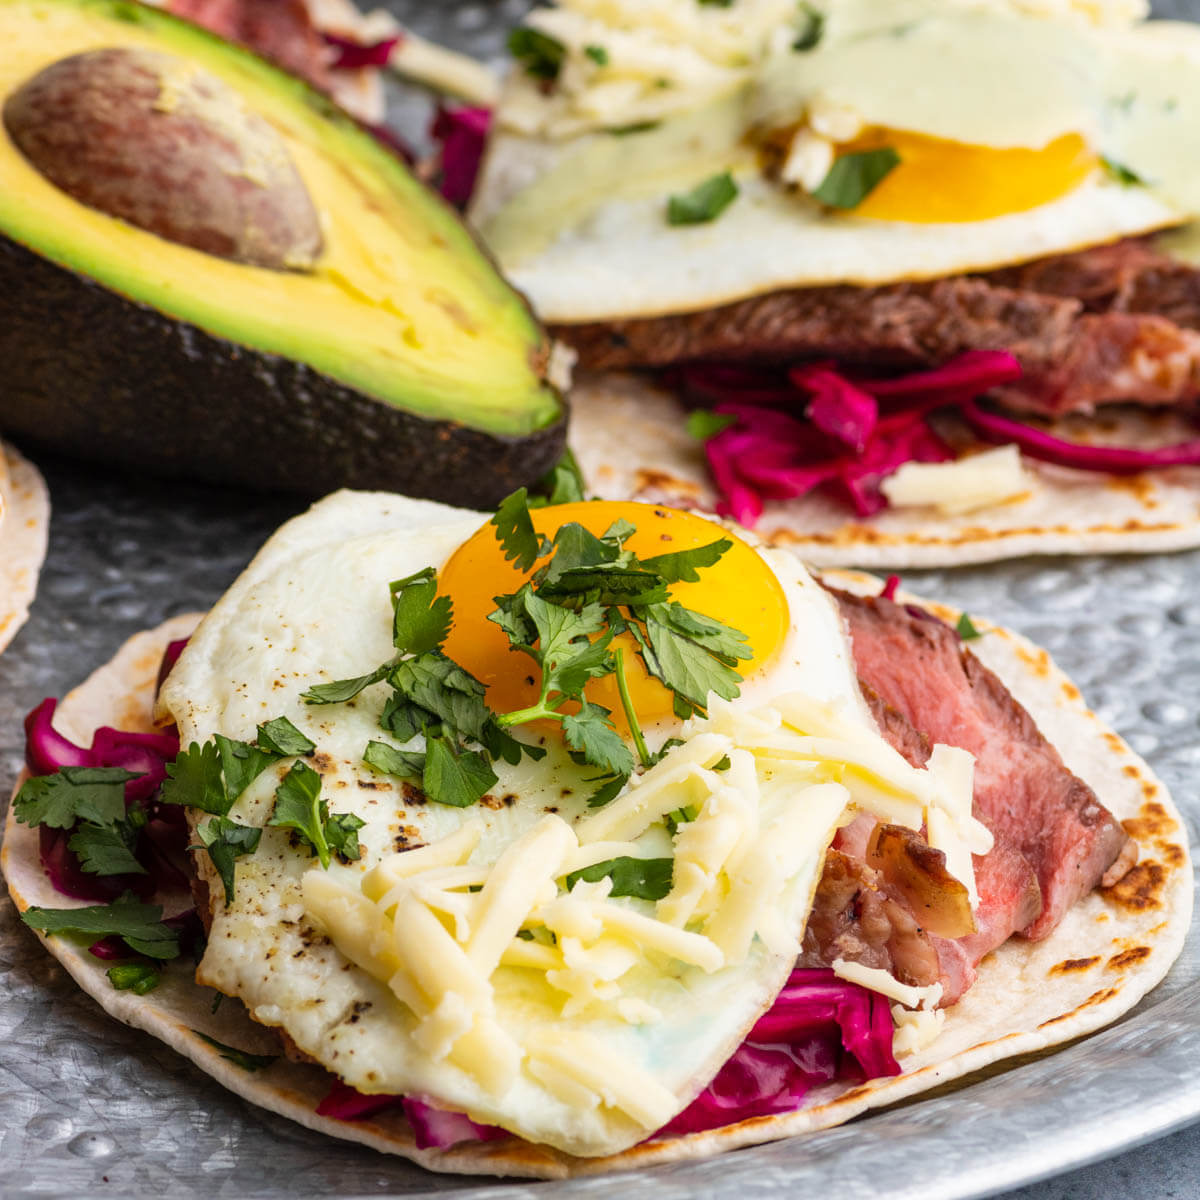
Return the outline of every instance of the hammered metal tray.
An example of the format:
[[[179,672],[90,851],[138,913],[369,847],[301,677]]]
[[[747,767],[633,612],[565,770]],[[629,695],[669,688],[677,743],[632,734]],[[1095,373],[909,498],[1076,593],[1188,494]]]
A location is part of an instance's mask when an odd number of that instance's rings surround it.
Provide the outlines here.
[[[1119,1024],[1057,1053],[825,1133],[654,1171],[549,1185],[434,1176],[398,1160],[311,1133],[233,1097],[169,1049],[107,1018],[20,924],[6,895],[0,902],[0,1194],[7,1196],[143,1195],[206,1196],[456,1195],[474,1200],[613,1194],[671,1200],[697,1195],[754,1198],[834,1192],[843,1197],[963,1198],[995,1194],[1136,1146],[1200,1119],[1200,930],[1195,930],[1167,980]],[[21,716],[44,696],[62,694],[110,656],[129,634],[213,602],[276,526],[303,506],[296,500],[113,476],[98,468],[42,457],[54,505],[49,555],[31,620],[0,660],[0,776],[6,793],[22,759]],[[1200,804],[1195,788],[1200,756],[1200,552],[1154,558],[1054,559],[905,575],[905,586],[1011,626],[1047,647],[1097,711],[1151,762],[1183,808],[1193,856],[1197,856]],[[1199,1196],[1200,1126],[1153,1148],[1020,1193],[1029,1200],[1122,1194]],[[502,29],[528,6],[521,0],[496,4],[392,3],[389,7],[419,30],[488,58],[502,52]],[[393,110],[411,130],[424,119],[421,103],[409,97]],[[1173,15],[1200,14],[1200,3],[1174,6]]]

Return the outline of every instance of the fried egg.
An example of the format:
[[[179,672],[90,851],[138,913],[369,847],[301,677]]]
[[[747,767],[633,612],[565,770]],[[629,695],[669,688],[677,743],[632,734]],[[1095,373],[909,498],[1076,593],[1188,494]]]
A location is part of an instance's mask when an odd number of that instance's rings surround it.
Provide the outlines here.
[[[1180,22],[1132,22],[1126,11],[1098,14],[1078,5],[1047,13],[1018,4],[924,0],[827,0],[785,20],[749,0],[721,10],[732,25],[743,9],[749,31],[735,75],[703,85],[681,63],[706,48],[707,30],[664,26],[619,5],[565,0],[533,18],[563,40],[565,56],[558,83],[549,87],[513,70],[470,213],[510,277],[548,321],[567,323],[694,311],[774,289],[842,283],[877,285],[992,268],[1178,225],[1200,212],[1200,184],[1190,166],[1200,151],[1200,29]],[[725,171],[735,181],[738,196],[709,220],[672,225],[667,202]],[[826,181],[880,150],[897,159],[874,186],[826,191]],[[777,21],[773,37],[758,26],[767,14]],[[819,23],[803,31],[796,23],[819,12]]]
[[[860,695],[845,633],[833,602],[792,555],[759,547],[702,516],[643,505],[591,502],[534,511],[535,526],[547,535],[573,520],[600,534],[620,518],[637,527],[627,544],[645,557],[731,539],[733,547],[695,583],[675,585],[671,595],[748,633],[753,649],[740,695],[683,724],[673,714],[670,693],[644,671],[631,677],[633,704],[658,743],[681,739],[604,808],[589,807],[596,769],[574,763],[554,728],[522,727],[515,732],[547,750],[544,759],[494,764],[499,781],[477,805],[464,809],[431,802],[416,788],[363,763],[366,742],[390,740],[380,726],[387,685],[368,687],[348,703],[311,707],[300,696],[311,685],[366,674],[394,654],[389,582],[431,566],[454,605],[454,627],[444,651],[484,683],[492,709],[505,712],[529,702],[531,660],[510,650],[486,618],[495,597],[523,582],[480,514],[390,495],[342,492],[281,528],[204,620],[161,690],[161,713],[177,722],[184,746],[220,735],[250,741],[259,723],[285,715],[317,745],[310,758],[331,811],[359,815],[362,858],[323,869],[285,830],[267,826],[279,781],[294,759],[269,767],[236,802],[231,817],[264,830],[257,851],[238,859],[233,902],[203,854],[196,865],[210,887],[212,926],[197,980],[243,1000],[256,1021],[281,1027],[301,1051],[362,1092],[411,1095],[576,1155],[612,1154],[649,1136],[695,1097],[771,1002],[794,963],[826,848],[838,828],[861,809],[915,827],[946,828],[947,861],[966,878],[988,835],[970,815],[970,756],[939,746],[926,769],[914,769],[882,740]],[[622,856],[673,859],[671,890],[657,901],[612,896],[610,879],[566,881],[570,873]],[[613,703],[601,679],[591,700]]]

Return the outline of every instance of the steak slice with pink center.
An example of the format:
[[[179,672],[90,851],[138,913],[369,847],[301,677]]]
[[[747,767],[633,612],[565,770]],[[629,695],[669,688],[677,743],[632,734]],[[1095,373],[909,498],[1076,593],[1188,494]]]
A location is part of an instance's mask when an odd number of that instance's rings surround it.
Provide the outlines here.
[[[981,898],[980,931],[966,940],[990,941],[1006,922],[1000,914],[1006,909],[1026,919],[1017,931],[1034,940],[1047,936],[1078,898],[1093,889],[1126,847],[1128,836],[1086,783],[1070,772],[1030,716],[995,675],[964,646],[954,630],[928,615],[881,598],[866,598],[833,591],[850,632],[856,670],[868,686],[932,742],[963,747],[975,756],[975,814],[995,835],[997,850],[975,861]],[[1024,874],[1014,854],[1027,861],[1041,891],[1041,910],[1034,915]]]

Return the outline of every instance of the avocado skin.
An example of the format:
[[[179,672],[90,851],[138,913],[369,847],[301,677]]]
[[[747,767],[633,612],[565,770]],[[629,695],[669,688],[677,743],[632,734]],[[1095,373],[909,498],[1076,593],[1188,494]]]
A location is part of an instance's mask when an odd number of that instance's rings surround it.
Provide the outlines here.
[[[425,420],[342,384],[304,364],[235,344],[125,297],[0,235],[0,427],[32,446],[161,475],[189,477],[215,483],[317,495],[342,487],[395,491],[465,507],[490,509],[516,488],[533,482],[554,464],[566,446],[567,406],[555,424],[523,436],[495,435],[454,422]]]

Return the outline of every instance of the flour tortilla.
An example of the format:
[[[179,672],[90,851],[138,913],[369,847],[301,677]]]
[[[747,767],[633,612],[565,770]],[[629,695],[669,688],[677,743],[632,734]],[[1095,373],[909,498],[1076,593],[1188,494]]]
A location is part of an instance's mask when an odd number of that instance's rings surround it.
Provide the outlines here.
[[[901,1060],[903,1075],[859,1085],[829,1085],[811,1094],[802,1110],[676,1139],[644,1143],[614,1158],[583,1160],[515,1140],[466,1143],[444,1150],[419,1150],[399,1110],[351,1123],[315,1115],[331,1079],[320,1069],[281,1058],[267,1069],[250,1074],[226,1060],[199,1033],[252,1053],[278,1053],[274,1033],[250,1021],[239,1001],[227,1000],[212,1013],[213,991],[193,984],[190,965],[170,965],[159,988],[143,997],[112,989],[103,963],[91,957],[84,946],[60,937],[39,936],[83,988],[113,1017],[160,1038],[239,1096],[318,1131],[410,1159],[432,1170],[457,1173],[563,1178],[693,1159],[838,1124],[866,1111],[915,1095],[1009,1057],[1039,1051],[1096,1030],[1132,1008],[1165,974],[1182,947],[1193,905],[1191,870],[1181,818],[1165,788],[1142,761],[1086,707],[1079,693],[1042,649],[971,614],[983,636],[972,648],[1001,677],[1061,752],[1068,767],[1088,781],[1139,844],[1140,862],[1115,888],[1090,894],[1072,909],[1052,936],[1036,945],[1013,939],[980,964],[977,984],[947,1014],[943,1033],[931,1047]],[[156,671],[166,643],[188,634],[199,616],[182,616],[130,640],[114,658],[60,703],[55,724],[69,738],[86,744],[99,724],[149,730]],[[72,905],[53,890],[38,864],[38,832],[15,822],[10,807],[0,863],[17,907]],[[879,580],[849,572],[830,572],[829,582],[868,593],[878,592]],[[929,603],[936,614],[954,622],[957,611]],[[177,896],[167,911],[188,906],[187,896]]]
[[[1200,467],[1176,467],[1120,477],[1022,459],[1031,481],[1028,494],[967,514],[947,515],[929,507],[889,508],[866,519],[857,518],[845,504],[816,493],[791,501],[768,501],[755,531],[767,544],[788,546],[810,565],[913,569],[962,565],[1040,554],[1150,553],[1200,547]],[[719,498],[707,470],[702,445],[687,433],[685,409],[675,397],[633,374],[581,375],[573,389],[570,442],[591,492],[604,499],[629,499],[712,512]],[[1147,448],[1195,438],[1195,428],[1184,415],[1127,408],[1060,420],[1050,432],[1073,441]]]
[[[29,607],[34,597],[40,568],[46,553],[50,513],[48,493],[44,481],[36,468],[9,445],[0,442],[0,650],[7,646],[29,615]]]

